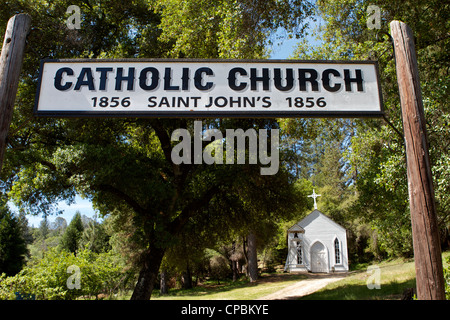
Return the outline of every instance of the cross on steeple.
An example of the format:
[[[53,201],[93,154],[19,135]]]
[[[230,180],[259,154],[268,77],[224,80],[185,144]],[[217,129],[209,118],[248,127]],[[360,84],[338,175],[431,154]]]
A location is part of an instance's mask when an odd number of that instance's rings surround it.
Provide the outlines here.
[[[314,189],[313,188],[313,193],[312,195],[308,195],[308,197],[312,197],[314,200],[314,209],[317,209],[317,205],[316,200],[317,197],[321,196],[320,194],[316,194]]]

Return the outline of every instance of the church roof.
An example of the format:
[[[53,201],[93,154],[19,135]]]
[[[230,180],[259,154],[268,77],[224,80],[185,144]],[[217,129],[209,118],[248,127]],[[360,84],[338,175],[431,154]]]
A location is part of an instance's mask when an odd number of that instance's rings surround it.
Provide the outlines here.
[[[335,226],[336,228],[340,229],[345,232],[347,230],[346,229],[337,223],[333,221],[333,220],[323,213],[316,209],[313,211],[303,219],[295,224],[295,225],[288,230],[289,232],[295,226],[299,227],[303,230],[312,222],[317,219],[317,218],[322,217],[331,224]]]
[[[297,232],[304,233],[305,229],[300,226],[301,225],[295,224],[290,228],[289,227],[288,232]]]

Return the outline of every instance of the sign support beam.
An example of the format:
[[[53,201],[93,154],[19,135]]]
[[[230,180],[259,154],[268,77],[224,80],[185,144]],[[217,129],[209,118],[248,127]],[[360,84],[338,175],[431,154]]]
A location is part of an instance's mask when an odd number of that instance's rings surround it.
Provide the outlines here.
[[[445,300],[445,295],[442,260],[435,204],[433,184],[429,156],[426,127],[414,41],[414,37],[412,31],[404,22],[392,21],[390,27],[394,45],[398,81],[400,96],[406,149],[408,185],[413,239],[416,272],[417,294],[418,299],[429,300]]]
[[[8,22],[0,58],[0,172],[3,164],[3,160],[7,143],[7,137],[12,116],[19,80],[20,73],[22,65],[27,35],[29,31],[31,23],[31,19],[29,15],[25,14],[17,14],[11,18]]]

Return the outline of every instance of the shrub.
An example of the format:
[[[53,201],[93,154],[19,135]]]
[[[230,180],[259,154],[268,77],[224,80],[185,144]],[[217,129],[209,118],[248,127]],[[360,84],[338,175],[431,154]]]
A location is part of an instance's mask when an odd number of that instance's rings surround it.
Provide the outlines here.
[[[111,294],[119,282],[122,275],[120,266],[117,266],[113,260],[112,255],[108,253],[96,254],[86,249],[79,252],[76,256],[72,253],[65,251],[58,251],[53,248],[46,252],[43,258],[35,263],[26,267],[14,277],[7,277],[3,274],[0,278],[0,299],[15,299],[16,293],[23,295],[34,295],[36,299],[61,300],[70,300],[82,297],[97,297],[98,294],[105,293]]]
[[[447,260],[448,267],[445,269],[444,270],[445,291],[447,301],[448,300],[450,300],[450,257],[448,257]]]
[[[226,278],[230,273],[230,269],[228,263],[228,261],[222,256],[217,255],[219,256],[215,256],[210,259],[210,274],[212,278],[217,280],[219,284],[219,280],[222,279]]]

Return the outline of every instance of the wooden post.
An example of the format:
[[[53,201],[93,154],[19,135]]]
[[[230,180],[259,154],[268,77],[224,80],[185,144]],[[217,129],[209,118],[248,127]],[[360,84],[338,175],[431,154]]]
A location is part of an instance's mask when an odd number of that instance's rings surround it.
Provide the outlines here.
[[[418,299],[431,300],[445,300],[445,295],[442,260],[435,205],[433,184],[430,165],[426,127],[414,41],[413,33],[407,25],[398,21],[392,21],[390,25],[391,34],[394,42],[396,66],[402,112],[406,151],[407,171],[415,262],[416,274],[417,295]]]
[[[25,40],[30,28],[31,22],[30,16],[26,14],[19,14],[12,17],[8,22],[2,49],[0,59],[0,172],[2,168],[5,151],[7,144],[7,136],[12,116],[23,58],[25,46]]]

